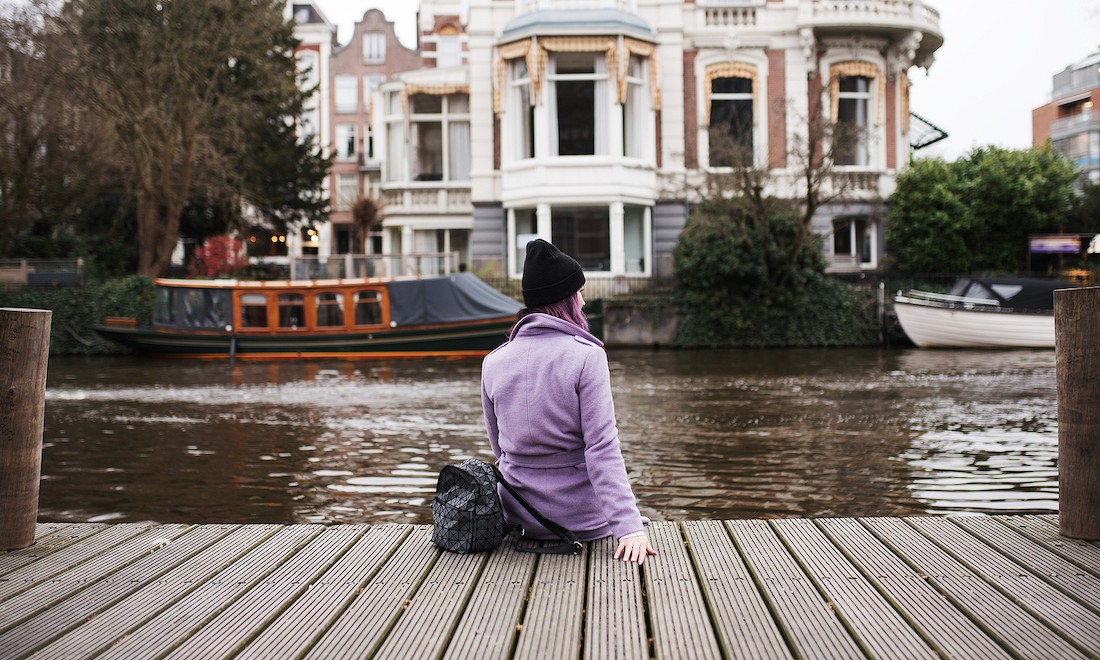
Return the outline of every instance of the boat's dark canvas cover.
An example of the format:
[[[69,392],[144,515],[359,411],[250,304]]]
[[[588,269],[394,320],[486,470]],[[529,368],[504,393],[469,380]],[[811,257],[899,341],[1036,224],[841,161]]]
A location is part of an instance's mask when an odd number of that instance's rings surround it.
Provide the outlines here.
[[[424,279],[395,281],[387,283],[389,294],[391,320],[396,327],[443,323],[461,322],[513,316],[521,309],[521,304],[503,294],[468,272],[455,275]]]
[[[1076,288],[1074,284],[1059,281],[1029,278],[969,277],[956,282],[950,294],[976,298],[981,298],[998,301],[1001,307],[1019,310],[1033,310],[1052,311],[1054,307],[1053,298],[1054,291],[1059,289]]]

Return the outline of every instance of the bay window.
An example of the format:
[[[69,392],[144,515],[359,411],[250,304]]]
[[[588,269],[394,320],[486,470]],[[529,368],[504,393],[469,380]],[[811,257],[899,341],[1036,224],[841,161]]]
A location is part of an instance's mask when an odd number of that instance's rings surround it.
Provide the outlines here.
[[[461,94],[440,95],[430,94],[413,94],[410,100],[409,151],[411,158],[411,179],[417,181],[468,181],[470,173],[470,126],[468,96]]]
[[[511,128],[514,138],[512,144],[514,158],[518,160],[533,158],[535,154],[534,141],[534,125],[535,109],[532,102],[531,81],[530,76],[525,59],[520,58],[511,61],[511,107],[512,117]]]
[[[587,155],[607,153],[608,108],[608,77],[606,60],[602,54],[588,52],[578,53],[564,52],[554,54],[550,61],[548,92],[552,97],[550,117],[552,124],[550,133],[553,137],[553,151],[555,155]]]
[[[648,126],[649,97],[644,74],[644,58],[631,54],[628,64],[626,82],[626,95],[625,102],[622,106],[623,140],[623,152],[625,156],[633,158],[645,158],[648,144],[647,136]]]
[[[610,238],[608,209],[604,207],[554,207],[551,215],[552,243],[578,261],[584,270],[599,271],[610,271]]]

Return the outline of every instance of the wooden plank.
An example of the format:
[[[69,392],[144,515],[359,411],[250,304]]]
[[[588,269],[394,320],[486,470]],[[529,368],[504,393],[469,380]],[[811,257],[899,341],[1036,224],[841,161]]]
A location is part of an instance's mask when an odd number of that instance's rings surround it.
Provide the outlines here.
[[[308,543],[278,565],[276,569],[236,600],[170,653],[167,657],[179,660],[191,658],[228,657],[236,653],[285,609],[365,533],[367,527],[356,525],[340,525],[326,528]]]
[[[193,527],[181,524],[157,526],[129,539],[62,573],[56,574],[48,580],[23,591],[0,603],[0,631],[6,630],[23,620],[66,599],[96,582],[104,580],[138,560],[158,550],[161,546],[190,531]]]
[[[381,567],[409,532],[408,526],[390,524],[372,527],[330,568],[326,571],[270,625],[237,656],[237,660],[298,657],[310,648],[331,625],[364,585]]]
[[[59,525],[50,533],[39,537],[34,545],[18,550],[0,554],[0,580],[4,580],[3,576],[25,565],[39,560],[52,553],[70,546],[86,538],[102,531],[106,528],[106,524],[91,523],[76,525]],[[46,527],[40,523],[39,529]]]
[[[20,568],[0,578],[0,601],[5,601],[13,596],[72,568],[153,527],[154,523],[128,523],[108,526],[100,532],[78,542],[62,553],[55,553]]]
[[[788,658],[791,654],[763,596],[755,585],[753,578],[724,526],[718,521],[683,522],[682,529],[709,609],[712,614],[719,644],[725,657],[738,658]]]
[[[377,657],[414,660],[439,657],[444,650],[486,563],[489,553],[461,554],[443,551],[438,560],[413,594],[407,606],[378,650]]]
[[[645,583],[654,655],[659,658],[716,658],[722,655],[701,588],[678,525],[666,522],[653,522],[646,529],[650,542],[659,554],[648,559],[642,570]]]
[[[587,562],[588,552],[580,556],[566,555],[539,555],[527,608],[524,616],[514,658],[578,658],[581,650],[581,636],[583,628]]]
[[[282,528],[259,545],[240,556],[229,566],[131,632],[103,653],[100,657],[126,659],[156,657],[176,647],[284,562],[324,529],[319,525],[296,525]]]
[[[277,531],[281,526],[252,524],[235,527],[232,532],[190,559],[154,581],[142,585],[140,589],[38,651],[31,657],[45,660],[54,658],[90,656],[100,652],[150,620],[198,587]]]
[[[930,538],[939,546],[1051,627],[1073,640],[1090,653],[1100,655],[1100,617],[1039,578],[1022,565],[1010,559],[963,530],[946,518],[929,518],[909,518],[910,524]]]
[[[431,526],[414,527],[395,552],[369,581],[332,627],[328,629],[309,652],[307,657],[319,659],[341,658],[354,659],[372,656],[400,614],[410,596],[442,553],[430,540]]]
[[[1088,573],[1076,565],[1049,551],[1040,545],[987,517],[968,517],[952,517],[953,522],[987,544],[993,547],[1016,563],[1026,567],[1039,577],[1096,613],[1100,613],[1100,579]]]
[[[586,620],[583,656],[592,660],[607,658],[649,658],[643,591],[641,585],[640,567],[636,564],[613,559],[617,544],[612,536],[589,543]],[[649,557],[645,565],[651,565],[657,557]]]
[[[1058,528],[1034,516],[998,516],[993,519],[1006,525],[1052,552],[1082,568],[1095,576],[1100,577],[1100,548],[1086,541],[1064,537],[1059,534]]]
[[[873,533],[935,587],[1001,644],[1017,656],[1038,658],[1043,657],[1074,658],[1085,657],[1082,653],[984,580],[955,559],[903,520],[886,518],[860,519]]]
[[[833,608],[872,657],[889,658],[933,658],[937,656],[915,630],[898,613],[810,520],[774,520],[772,524],[796,559],[800,562],[820,592],[824,594]]]
[[[957,609],[939,592],[927,583],[925,576],[912,569],[854,519],[823,519],[816,522],[848,558],[923,635],[925,639],[945,657],[974,660],[981,660],[1011,657],[964,613]]]
[[[231,532],[235,525],[217,525],[190,529],[166,545],[151,552],[141,559],[102,579],[90,581],[89,585],[68,598],[54,603],[47,610],[37,613],[28,609],[5,624],[20,624],[0,635],[0,647],[13,655],[28,653],[96,615],[177,566]]]
[[[475,660],[511,657],[536,562],[536,555],[517,551],[509,538],[501,548],[491,554],[444,656],[448,660]]]
[[[734,540],[765,597],[788,641],[798,656],[808,658],[863,658],[864,654],[837,616],[766,522],[758,520],[726,521]]]
[[[49,523],[37,522],[35,530],[35,544],[42,538],[72,525],[74,523],[60,522],[55,522]]]

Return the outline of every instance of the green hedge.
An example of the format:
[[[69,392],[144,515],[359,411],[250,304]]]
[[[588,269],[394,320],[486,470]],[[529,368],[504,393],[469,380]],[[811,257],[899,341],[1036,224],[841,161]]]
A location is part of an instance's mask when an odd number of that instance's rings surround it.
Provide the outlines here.
[[[102,283],[62,288],[25,288],[0,290],[0,307],[46,309],[53,310],[50,355],[104,355],[126,353],[126,349],[101,337],[91,327],[100,323],[105,316],[133,317],[141,324],[148,324],[151,320],[154,297],[154,287],[150,277],[132,276],[122,279],[110,280]]]
[[[879,345],[880,325],[874,291],[823,277],[809,283],[804,296],[796,297],[788,307],[758,307],[720,311],[718,307],[706,309],[682,309],[677,332],[676,345],[687,348],[720,347],[850,347]]]

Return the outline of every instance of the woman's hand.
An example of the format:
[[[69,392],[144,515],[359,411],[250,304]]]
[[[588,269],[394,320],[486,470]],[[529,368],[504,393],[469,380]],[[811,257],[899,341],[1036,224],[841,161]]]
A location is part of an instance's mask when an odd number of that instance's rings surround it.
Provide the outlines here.
[[[613,558],[617,560],[621,557],[623,561],[632,562],[643,564],[647,556],[653,555],[657,554],[656,550],[651,547],[644,532],[642,532],[621,538]]]

